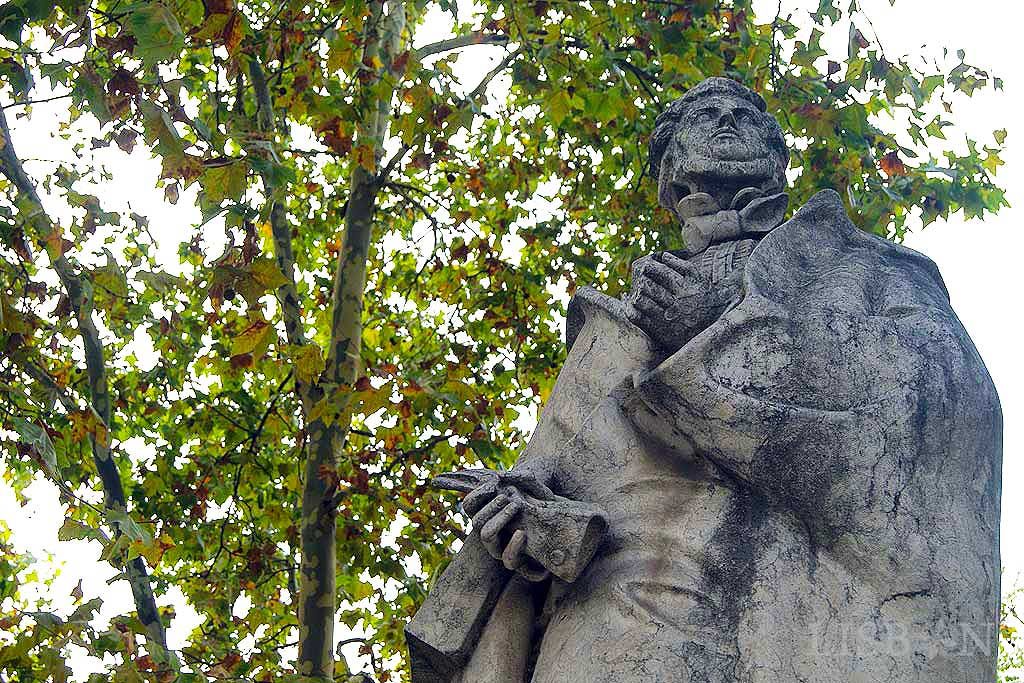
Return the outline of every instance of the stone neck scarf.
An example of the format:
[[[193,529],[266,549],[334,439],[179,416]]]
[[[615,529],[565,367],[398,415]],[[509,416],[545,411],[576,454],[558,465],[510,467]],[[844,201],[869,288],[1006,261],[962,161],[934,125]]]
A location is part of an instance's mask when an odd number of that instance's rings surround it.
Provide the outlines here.
[[[751,187],[742,190],[736,194],[728,208],[723,209],[711,195],[701,192],[688,195],[676,204],[676,213],[683,222],[682,230],[686,245],[685,253],[690,256],[701,253],[711,245],[743,239],[759,239],[784,222],[789,199],[785,192],[766,196],[761,189]]]

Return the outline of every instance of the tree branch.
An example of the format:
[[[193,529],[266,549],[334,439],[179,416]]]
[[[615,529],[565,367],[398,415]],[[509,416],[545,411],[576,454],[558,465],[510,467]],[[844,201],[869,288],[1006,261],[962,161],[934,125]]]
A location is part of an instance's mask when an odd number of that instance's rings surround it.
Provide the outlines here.
[[[464,107],[484,94],[491,81],[506,69],[513,60],[521,54],[522,47],[507,54],[505,58],[493,69],[485,75],[474,89],[458,103],[460,108]],[[386,183],[391,173],[409,151],[417,145],[423,137],[423,133],[412,143],[403,143],[399,150],[384,164],[377,176],[378,185]]]
[[[51,102],[69,98],[72,96],[72,93],[71,93],[33,100],[29,100],[17,101],[3,106],[2,109],[4,110],[16,107],[25,106],[30,106],[36,104]]]
[[[109,441],[112,414],[107,382],[103,345],[92,315],[91,286],[87,286],[63,251],[63,241],[58,228],[47,215],[35,186],[25,171],[20,159],[16,154],[4,110],[0,107],[0,170],[29,201],[32,208],[28,220],[38,231],[39,235],[56,242],[51,262],[68,297],[83,344],[92,408],[106,429],[106,435],[91,435],[93,458],[102,483],[105,507],[110,510],[127,512],[127,502],[119,471],[113,459]],[[148,639],[166,650],[166,639],[146,565],[140,556],[127,563],[126,574],[131,587],[138,616],[146,629]],[[115,530],[120,533],[119,526],[115,523]]]
[[[282,311],[288,343],[297,346],[307,345],[301,307],[299,302],[295,277],[295,262],[292,243],[291,230],[283,203],[275,197],[275,189],[269,176],[265,173],[262,177],[269,208],[269,213],[276,264],[286,280],[277,290],[276,295]],[[258,58],[254,55],[249,58],[249,72],[256,98],[256,116],[260,130],[272,138],[275,127],[271,99],[264,72]],[[311,387],[296,377],[296,389],[303,406],[304,414],[308,414],[314,402]]]
[[[516,57],[522,52],[521,48],[508,53],[504,59],[493,69],[484,76],[477,86],[467,97],[462,100],[464,105],[474,100],[484,93],[491,81],[507,68]]]
[[[501,34],[487,33],[482,30],[474,32],[429,44],[415,49],[413,53],[416,59],[420,61],[429,56],[473,45],[505,45],[509,39],[507,35]]]

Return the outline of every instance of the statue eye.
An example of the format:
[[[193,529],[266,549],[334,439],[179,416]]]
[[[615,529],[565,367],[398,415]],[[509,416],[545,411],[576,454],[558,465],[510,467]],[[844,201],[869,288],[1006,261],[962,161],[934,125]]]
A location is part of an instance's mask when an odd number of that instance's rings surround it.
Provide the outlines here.
[[[713,114],[711,110],[707,109],[703,109],[695,112],[692,117],[693,121],[701,123],[709,121],[713,118]]]

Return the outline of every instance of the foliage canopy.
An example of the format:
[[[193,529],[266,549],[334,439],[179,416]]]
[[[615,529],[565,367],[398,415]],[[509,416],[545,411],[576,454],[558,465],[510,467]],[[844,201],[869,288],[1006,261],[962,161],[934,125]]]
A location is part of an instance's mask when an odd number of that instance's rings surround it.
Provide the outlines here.
[[[885,53],[856,2],[825,0],[809,15],[756,17],[748,0],[585,2],[479,0],[470,13],[450,0],[153,0],[14,0],[0,7],[0,369],[4,478],[19,493],[40,474],[60,486],[67,509],[61,539],[93,539],[132,586],[137,610],[103,625],[93,618],[100,599],[77,594],[70,609],[29,606],[18,590],[33,567],[0,539],[0,680],[68,680],[67,656],[76,648],[107,657],[98,681],[319,680],[348,670],[334,659],[333,619],[367,636],[361,647],[379,680],[403,678],[401,629],[463,531],[451,499],[427,488],[430,475],[471,464],[510,465],[564,355],[560,324],[566,298],[581,283],[621,292],[632,260],[655,249],[681,246],[670,215],[656,209],[655,189],[645,174],[647,137],[660,108],[708,75],[729,75],[762,93],[793,143],[793,206],[825,186],[839,190],[859,227],[892,238],[958,210],[978,218],[1006,204],[995,176],[1006,132],[933,157],[951,130],[956,97],[1003,84],[956,53],[927,66]],[[203,218],[180,243],[180,264],[161,263],[146,217],[118,208],[117,171],[96,161],[98,149],[131,151],[138,146],[158,159],[166,201],[194,200]],[[78,154],[75,164],[23,163],[17,130],[37,112],[59,112],[61,136]],[[178,588],[203,620],[182,650],[161,647],[171,612],[154,610],[171,586]],[[416,38],[428,19],[452,23],[452,38],[427,44]],[[480,81],[465,82],[458,64],[498,54]],[[839,30],[849,40],[845,58],[830,57],[821,44]],[[244,619],[231,614],[241,595],[252,601]]]

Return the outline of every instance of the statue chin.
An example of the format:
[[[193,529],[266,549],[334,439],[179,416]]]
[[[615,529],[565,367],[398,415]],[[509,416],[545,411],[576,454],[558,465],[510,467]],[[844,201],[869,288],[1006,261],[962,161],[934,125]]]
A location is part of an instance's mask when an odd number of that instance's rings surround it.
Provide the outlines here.
[[[777,170],[777,164],[771,158],[739,159],[716,158],[706,157],[690,157],[683,160],[676,168],[675,177],[705,178],[723,181],[750,180],[753,185],[775,177]]]
[[[744,160],[714,158],[701,156],[688,156],[677,163],[671,175],[673,191],[661,197],[663,201],[670,199],[673,206],[680,199],[689,194],[699,192],[709,193],[721,202],[728,203],[731,194],[745,187],[755,187],[767,192],[780,191],[778,166],[774,158],[759,158]]]

